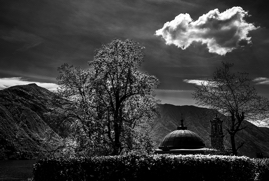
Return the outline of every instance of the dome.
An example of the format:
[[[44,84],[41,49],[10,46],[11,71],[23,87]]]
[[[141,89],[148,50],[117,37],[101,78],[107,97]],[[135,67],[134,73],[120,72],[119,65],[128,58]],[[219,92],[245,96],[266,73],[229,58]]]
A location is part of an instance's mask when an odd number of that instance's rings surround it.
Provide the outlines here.
[[[196,133],[189,130],[185,127],[184,128],[183,123],[177,130],[173,131],[165,136],[159,147],[159,148],[163,150],[180,149],[198,149],[206,147],[203,141],[200,136],[196,134]]]

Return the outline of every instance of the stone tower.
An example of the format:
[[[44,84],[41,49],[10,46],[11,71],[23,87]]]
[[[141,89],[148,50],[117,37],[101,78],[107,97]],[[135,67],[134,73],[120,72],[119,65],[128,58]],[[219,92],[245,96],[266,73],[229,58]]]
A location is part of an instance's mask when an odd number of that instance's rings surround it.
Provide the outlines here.
[[[218,118],[216,114],[216,116],[213,120],[209,121],[211,122],[211,144],[212,148],[214,148],[218,150],[224,150],[223,137],[224,139],[224,137],[222,129],[222,123],[223,121]]]

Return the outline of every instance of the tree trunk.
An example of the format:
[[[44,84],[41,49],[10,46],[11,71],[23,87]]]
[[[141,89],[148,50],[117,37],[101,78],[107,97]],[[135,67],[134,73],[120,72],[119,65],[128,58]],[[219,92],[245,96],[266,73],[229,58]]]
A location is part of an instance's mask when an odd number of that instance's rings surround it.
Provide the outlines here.
[[[232,110],[230,113],[231,113],[231,123],[230,130],[228,131],[230,135],[230,139],[232,148],[232,153],[233,155],[237,155],[237,152],[235,140],[235,123],[236,121],[235,114]]]
[[[120,136],[119,131],[118,124],[114,123],[114,135],[115,133],[114,139],[113,150],[112,155],[117,155],[119,154],[120,146]]]
[[[232,149],[232,154],[236,156],[237,154],[237,150],[235,140],[235,134],[234,133],[230,133],[230,138]]]
[[[129,133],[128,131],[127,136],[127,143],[128,151],[134,150],[133,149],[133,139],[130,131]]]

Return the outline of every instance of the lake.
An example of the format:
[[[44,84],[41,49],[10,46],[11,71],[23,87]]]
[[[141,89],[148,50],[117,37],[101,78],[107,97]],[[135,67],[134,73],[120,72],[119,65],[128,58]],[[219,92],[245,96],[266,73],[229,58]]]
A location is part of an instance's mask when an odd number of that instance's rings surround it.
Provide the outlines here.
[[[25,181],[29,178],[32,178],[33,174],[32,175],[33,165],[36,161],[37,160],[0,160],[0,181]]]

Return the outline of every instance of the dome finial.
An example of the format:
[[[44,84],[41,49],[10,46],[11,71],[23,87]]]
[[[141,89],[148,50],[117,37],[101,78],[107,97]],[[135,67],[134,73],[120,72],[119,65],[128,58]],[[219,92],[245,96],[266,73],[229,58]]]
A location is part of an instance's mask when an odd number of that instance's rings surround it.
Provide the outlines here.
[[[181,125],[178,127],[176,128],[179,130],[186,130],[188,128],[184,126],[184,119],[182,117],[181,121]]]

